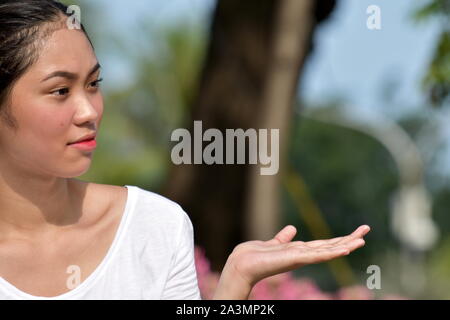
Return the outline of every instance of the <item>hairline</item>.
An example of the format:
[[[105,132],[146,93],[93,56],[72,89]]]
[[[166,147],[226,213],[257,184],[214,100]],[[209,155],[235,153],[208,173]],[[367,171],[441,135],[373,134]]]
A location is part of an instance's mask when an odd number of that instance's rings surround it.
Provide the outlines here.
[[[18,32],[31,32],[32,35],[36,35],[36,38],[23,48],[32,52],[28,55],[30,59],[28,64],[24,70],[12,81],[4,93],[6,97],[3,106],[0,106],[0,118],[6,121],[7,125],[14,130],[18,130],[18,123],[12,113],[11,107],[13,90],[16,84],[29,69],[36,64],[40,57],[40,55],[47,41],[55,32],[66,28],[69,29],[66,23],[69,16],[62,13],[58,13],[58,19],[47,21],[39,24],[27,30],[25,29]],[[81,29],[74,29],[74,31],[82,31],[87,38],[93,50],[95,51],[94,47],[85,30],[82,24],[80,24]]]

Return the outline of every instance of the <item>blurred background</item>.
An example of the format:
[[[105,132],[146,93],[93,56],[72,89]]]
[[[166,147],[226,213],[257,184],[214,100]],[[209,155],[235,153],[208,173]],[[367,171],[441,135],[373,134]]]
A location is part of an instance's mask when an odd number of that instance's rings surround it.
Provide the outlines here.
[[[364,248],[332,262],[304,267],[291,273],[289,280],[301,286],[332,294],[348,288],[356,288],[349,298],[377,298],[396,297],[427,299],[450,299],[450,216],[447,207],[450,203],[450,125],[449,93],[450,89],[450,0],[250,0],[173,0],[91,1],[62,1],[81,6],[81,19],[94,43],[104,79],[105,112],[91,169],[79,179],[115,185],[134,185],[163,195],[179,203],[190,216],[194,226],[195,241],[203,263],[203,273],[218,274],[235,245],[248,240],[269,240],[283,225],[292,224],[299,230],[295,240],[309,240],[346,235],[363,223],[372,226]],[[274,128],[280,129],[280,169],[277,175],[261,176],[257,165],[174,165],[171,160],[171,132],[177,128],[192,129],[194,120],[202,120],[203,129]],[[370,290],[366,285],[371,274],[368,267],[379,266],[382,288]],[[214,285],[201,278],[201,290]],[[267,297],[287,298],[282,294]]]

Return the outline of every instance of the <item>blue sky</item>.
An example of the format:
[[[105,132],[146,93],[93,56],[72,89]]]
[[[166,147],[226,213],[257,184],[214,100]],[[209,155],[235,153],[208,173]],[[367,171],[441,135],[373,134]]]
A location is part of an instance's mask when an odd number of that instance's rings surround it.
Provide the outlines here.
[[[316,38],[317,46],[317,52],[309,62],[303,81],[302,94],[307,101],[314,102],[337,94],[346,98],[358,109],[369,109],[392,114],[396,112],[406,111],[403,108],[412,108],[424,102],[420,87],[420,82],[433,52],[439,32],[438,24],[433,23],[417,25],[412,21],[411,15],[415,8],[410,0],[341,0],[333,18],[319,30]],[[378,5],[381,10],[381,30],[369,30],[365,24],[369,15],[366,12],[367,7],[373,4]],[[393,94],[393,102],[398,110],[394,111],[382,105],[379,97],[384,84],[397,86]],[[415,1],[416,5],[426,1]]]
[[[421,88],[421,81],[432,58],[441,29],[436,20],[419,24],[413,21],[412,16],[416,9],[429,1],[391,0],[341,0],[332,18],[318,30],[315,41],[317,50],[307,64],[302,80],[300,94],[308,103],[313,104],[324,102],[335,97],[341,97],[348,105],[352,116],[379,119],[387,118],[393,120],[416,110],[429,118],[429,123],[438,127],[438,133],[435,137],[438,141],[436,146],[425,139],[418,146],[425,160],[430,159],[438,150],[443,152],[437,166],[431,169],[448,177],[450,170],[450,112],[445,109],[441,111],[434,111],[426,102],[425,96]],[[366,12],[367,7],[374,4],[381,8],[381,30],[369,30],[365,24],[369,15]],[[382,96],[382,91],[385,87],[391,89],[392,99],[386,103]]]
[[[317,31],[316,38],[316,52],[308,62],[302,81],[300,93],[308,102],[320,102],[336,95],[343,96],[359,108],[390,112],[386,106],[380,105],[380,92],[384,83],[397,86],[393,98],[399,112],[403,111],[402,107],[411,108],[424,102],[420,89],[420,81],[431,57],[439,32],[439,27],[436,23],[418,24],[413,23],[411,15],[415,8],[412,0],[340,0],[332,18]],[[109,8],[106,12],[108,22],[105,27],[124,32],[138,20],[142,18],[150,19],[157,25],[176,23],[181,20],[196,20],[208,18],[214,5],[215,0],[173,0],[169,1],[157,0],[134,0],[125,2],[119,1],[96,0],[99,6]],[[366,26],[367,15],[366,8],[374,4],[381,8],[382,30],[368,30]],[[126,73],[126,66],[118,64],[113,72]],[[416,6],[425,3],[425,0],[414,1]]]
[[[131,45],[136,42],[149,43],[149,35],[136,32],[139,28],[138,21],[143,20],[149,21],[153,25],[158,27],[185,22],[191,23],[203,20],[208,21],[215,4],[215,0],[172,0],[168,1],[158,0],[141,0],[119,1],[97,0],[92,4],[102,9],[102,15],[101,19],[102,23],[95,26],[96,30],[101,30],[110,34],[115,34],[125,39]],[[130,62],[124,61],[119,51],[113,48],[98,46],[99,59],[103,61],[105,80],[105,88],[113,88],[116,86],[130,81],[133,76],[130,66]],[[121,78],[120,82],[107,80]]]

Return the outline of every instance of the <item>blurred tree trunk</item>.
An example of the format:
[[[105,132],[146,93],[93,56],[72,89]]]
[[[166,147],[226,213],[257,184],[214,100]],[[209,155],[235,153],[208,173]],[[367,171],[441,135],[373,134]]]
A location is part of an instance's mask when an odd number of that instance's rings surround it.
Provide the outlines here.
[[[260,175],[260,166],[244,164],[210,165],[205,164],[172,166],[167,184],[161,193],[180,204],[191,217],[195,230],[195,243],[205,249],[214,271],[221,271],[228,255],[238,243],[253,239],[266,240],[272,237],[280,226],[279,191],[289,134],[289,125],[301,70],[306,58],[311,51],[313,32],[319,22],[326,19],[335,6],[335,0],[264,0],[256,1],[222,0],[217,3],[213,19],[208,50],[197,97],[194,102],[191,122],[187,125],[194,138],[193,120],[201,120],[203,132],[209,128],[218,128],[225,137],[225,129],[267,129],[270,142],[270,128],[279,129],[280,145],[280,169],[277,175]]]

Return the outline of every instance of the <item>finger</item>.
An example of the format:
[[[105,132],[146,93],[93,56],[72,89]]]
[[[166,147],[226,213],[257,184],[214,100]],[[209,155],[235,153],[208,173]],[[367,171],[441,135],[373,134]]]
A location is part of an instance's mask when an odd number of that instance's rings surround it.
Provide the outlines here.
[[[342,245],[338,245],[334,247],[338,249],[341,248],[345,248],[349,250],[349,253],[365,245],[365,243],[364,239],[360,238],[359,238],[351,241]]]
[[[357,238],[352,241],[347,243],[343,245],[337,245],[325,248],[314,248],[310,250],[299,250],[298,253],[297,261],[299,265],[314,264],[323,262],[347,255],[353,251],[365,245],[365,241],[361,238]]]
[[[366,225],[365,225],[358,227],[352,234],[345,236],[338,237],[330,239],[319,240],[315,240],[307,242],[305,243],[309,246],[315,248],[315,247],[324,246],[330,246],[338,243],[342,244],[352,240],[356,238],[360,238],[366,234],[370,231],[370,227]]]
[[[296,228],[295,227],[291,225],[287,225],[279,232],[278,232],[274,238],[268,241],[265,242],[268,244],[281,244],[290,242],[295,236],[297,232]]]
[[[365,241],[361,238],[357,238],[346,241],[345,243],[339,243],[335,241],[335,243],[328,243],[328,245],[324,239],[325,243],[319,246],[312,246],[308,243],[306,243],[307,247],[312,251],[317,250],[323,250],[339,248],[345,248],[349,249],[350,252],[364,245]],[[304,248],[304,244],[296,244],[296,243],[297,242],[292,242],[293,246],[295,243],[295,247],[300,248]]]
[[[351,234],[358,237],[362,237],[366,235],[370,230],[371,228],[367,225],[363,225],[359,227]]]
[[[349,235],[342,237],[341,238],[339,241],[335,242],[332,243],[334,244],[344,244],[355,239],[361,238],[365,236],[370,230],[370,227],[366,225],[361,225],[363,226],[358,227],[354,232]]]
[[[299,253],[298,259],[299,264],[314,264],[323,262],[331,260],[339,257],[344,256],[350,253],[350,251],[347,247],[339,246],[331,248],[323,249],[317,249],[309,251],[304,251]]]
[[[340,236],[342,237],[331,238],[333,239],[319,240],[315,240],[306,242],[305,244],[311,247],[317,247],[325,245],[331,245],[336,243],[342,240],[344,237]]]

